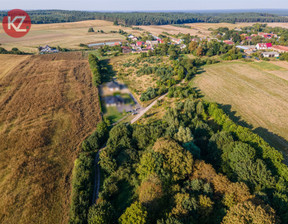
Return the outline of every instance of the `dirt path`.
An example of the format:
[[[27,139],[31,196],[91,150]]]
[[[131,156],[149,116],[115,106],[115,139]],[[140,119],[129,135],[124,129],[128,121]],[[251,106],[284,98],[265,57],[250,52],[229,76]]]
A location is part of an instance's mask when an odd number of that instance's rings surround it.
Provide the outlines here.
[[[141,110],[137,116],[131,120],[131,124],[135,123],[137,121],[149,110],[160,100],[161,100],[169,93],[167,93],[163,95],[158,98],[154,101],[148,106],[142,110]]]
[[[97,200],[99,195],[100,183],[100,174],[99,159],[99,155],[101,151],[100,149],[99,152],[96,154],[95,159],[95,177],[93,193],[92,204],[96,203]]]

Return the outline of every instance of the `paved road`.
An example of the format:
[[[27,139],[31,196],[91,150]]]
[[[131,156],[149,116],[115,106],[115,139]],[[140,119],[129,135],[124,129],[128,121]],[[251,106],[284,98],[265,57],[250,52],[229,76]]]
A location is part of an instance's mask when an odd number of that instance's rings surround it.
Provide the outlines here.
[[[161,100],[169,93],[167,93],[163,95],[158,98],[154,101],[148,106],[140,111],[138,115],[134,116],[136,117],[131,120],[131,124],[135,123],[137,121],[149,110],[160,100]]]

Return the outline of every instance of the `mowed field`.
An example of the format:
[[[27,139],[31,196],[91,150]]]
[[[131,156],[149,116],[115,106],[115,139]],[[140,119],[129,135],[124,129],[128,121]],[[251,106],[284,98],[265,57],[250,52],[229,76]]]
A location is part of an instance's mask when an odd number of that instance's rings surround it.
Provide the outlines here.
[[[194,82],[197,87],[201,90],[205,97],[212,101],[222,104],[224,108],[231,116],[235,120],[243,124],[247,123],[253,126],[251,128],[273,146],[282,151],[287,158],[288,146],[288,68],[288,62],[255,62],[251,63],[239,62],[228,62],[219,64],[206,66],[204,68],[205,72],[197,76]]]
[[[100,106],[98,100],[98,90],[92,85],[90,68],[87,61],[80,52],[33,56],[23,56],[0,55],[0,169],[0,223],[10,224],[21,223],[29,224],[34,223],[67,223],[70,203],[71,175],[74,161],[78,152],[78,147],[85,137],[93,131],[100,120]]]
[[[99,20],[90,20],[86,21],[67,23],[43,24],[32,24],[30,32],[25,36],[21,38],[14,38],[10,37],[4,33],[2,26],[0,28],[0,44],[5,48],[9,50],[14,47],[27,52],[37,52],[37,48],[40,46],[50,45],[55,47],[58,46],[66,48],[80,48],[79,45],[81,43],[85,44],[92,43],[108,41],[118,41],[125,40],[124,36],[117,33],[112,33],[109,31],[117,31],[120,29],[124,30],[130,33],[139,34],[142,32],[125,27],[114,26],[112,22],[105,21]],[[88,33],[88,28],[93,27],[95,31],[94,33]],[[97,30],[103,30],[105,33],[98,33]]]
[[[254,23],[239,23],[235,24],[225,23],[191,23],[189,24],[183,24],[192,28],[187,28],[179,27],[171,25],[163,25],[139,26],[144,30],[158,35],[164,32],[166,32],[173,35],[180,33],[186,34],[190,33],[193,37],[194,36],[198,35],[200,37],[209,36],[211,32],[209,29],[216,29],[220,27],[228,27],[229,29],[233,29],[239,27],[251,26]],[[280,22],[279,25],[281,25]]]

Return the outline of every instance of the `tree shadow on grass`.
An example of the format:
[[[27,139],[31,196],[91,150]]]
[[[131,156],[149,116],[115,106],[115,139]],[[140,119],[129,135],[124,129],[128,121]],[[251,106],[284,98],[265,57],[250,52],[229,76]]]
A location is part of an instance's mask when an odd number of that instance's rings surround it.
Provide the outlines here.
[[[254,128],[253,125],[249,124],[240,117],[242,116],[236,116],[236,111],[232,111],[232,109],[231,105],[228,105],[218,104],[224,111],[228,116],[231,120],[237,124],[250,129],[253,133],[257,134],[262,138],[272,147],[273,147],[282,153],[285,159],[285,163],[288,164],[288,141],[282,137],[272,132],[265,128],[261,127]]]
[[[113,70],[113,66],[110,64],[110,60],[109,59],[105,59],[100,61],[101,70],[102,78],[102,82],[107,82],[112,81],[113,77],[116,75],[116,71]]]

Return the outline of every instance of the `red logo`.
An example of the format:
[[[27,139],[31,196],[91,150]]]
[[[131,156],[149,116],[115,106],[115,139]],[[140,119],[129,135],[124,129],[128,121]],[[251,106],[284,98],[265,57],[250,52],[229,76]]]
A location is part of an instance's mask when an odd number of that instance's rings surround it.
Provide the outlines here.
[[[15,9],[8,12],[8,15],[3,18],[2,25],[5,32],[10,36],[15,38],[19,38],[25,36],[29,31],[31,27],[31,20],[29,16],[25,11],[19,9]]]

